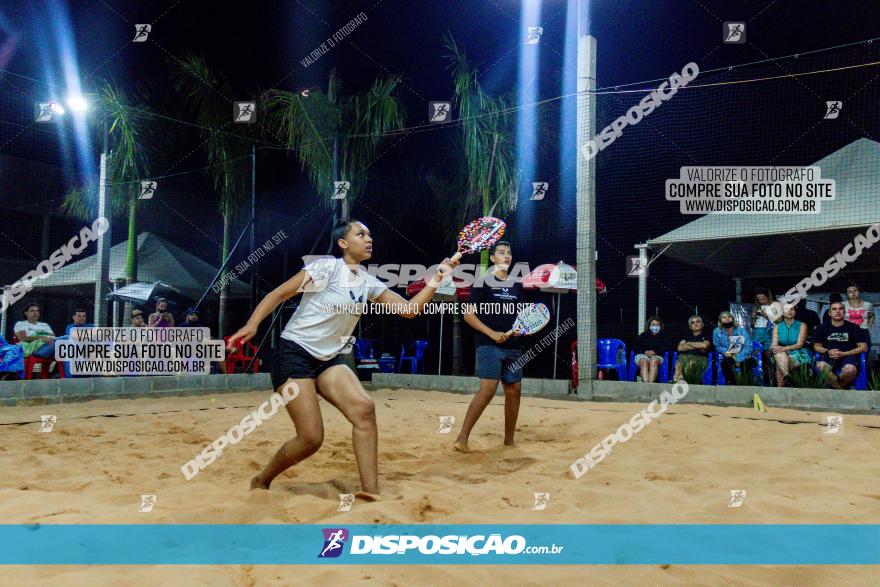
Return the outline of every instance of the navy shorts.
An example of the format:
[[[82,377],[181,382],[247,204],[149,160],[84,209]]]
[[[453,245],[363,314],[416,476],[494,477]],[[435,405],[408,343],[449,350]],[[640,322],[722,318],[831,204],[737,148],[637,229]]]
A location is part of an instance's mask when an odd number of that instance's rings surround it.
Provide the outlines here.
[[[818,362],[823,362],[829,364],[836,375],[839,375],[845,365],[851,365],[855,367],[857,374],[860,369],[861,360],[859,355],[851,356],[847,356],[836,360],[832,359],[826,355],[820,355]]]
[[[480,379],[500,380],[504,383],[516,383],[522,380],[522,366],[517,363],[521,356],[521,349],[515,348],[505,348],[492,345],[479,345],[476,350],[477,373]]]
[[[282,338],[270,373],[274,390],[286,382],[288,378],[295,379],[315,379],[325,370],[336,365],[346,365],[343,355],[339,354],[333,358],[326,361],[322,361],[314,357],[305,349],[295,342]]]

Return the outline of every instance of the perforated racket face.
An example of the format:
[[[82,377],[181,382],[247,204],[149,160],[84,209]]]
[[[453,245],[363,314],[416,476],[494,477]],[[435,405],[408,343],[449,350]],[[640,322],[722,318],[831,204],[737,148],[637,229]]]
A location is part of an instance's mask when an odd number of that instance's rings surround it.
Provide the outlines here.
[[[549,310],[545,304],[540,303],[536,304],[532,304],[523,309],[518,315],[514,324],[514,330],[522,334],[533,334],[539,331],[549,323],[550,318],[550,314]]]
[[[463,228],[459,234],[458,241],[458,250],[463,254],[480,251],[488,248],[495,244],[503,235],[507,225],[501,220],[493,217],[482,217],[473,221]]]

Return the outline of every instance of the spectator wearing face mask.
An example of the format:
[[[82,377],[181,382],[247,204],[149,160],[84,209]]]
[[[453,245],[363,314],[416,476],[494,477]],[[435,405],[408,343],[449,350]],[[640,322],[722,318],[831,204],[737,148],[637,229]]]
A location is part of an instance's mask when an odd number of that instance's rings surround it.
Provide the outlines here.
[[[721,356],[721,368],[728,385],[735,385],[735,378],[736,368],[740,368],[743,372],[752,370],[757,363],[752,356],[752,341],[747,330],[737,324],[731,312],[724,311],[719,314],[718,325],[713,332],[713,344],[716,350]]]
[[[659,369],[664,363],[664,353],[672,351],[673,347],[672,341],[665,334],[661,320],[653,315],[648,321],[649,328],[638,336],[633,348],[635,355],[634,360],[640,371],[643,382],[651,383],[656,382]]]

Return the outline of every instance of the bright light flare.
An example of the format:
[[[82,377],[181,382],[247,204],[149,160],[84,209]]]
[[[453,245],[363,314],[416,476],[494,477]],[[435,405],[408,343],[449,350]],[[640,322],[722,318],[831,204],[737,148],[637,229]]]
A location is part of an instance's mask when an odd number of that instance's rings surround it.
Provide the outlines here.
[[[81,95],[74,95],[68,97],[66,102],[72,111],[81,113],[89,110],[90,105],[86,98]]]

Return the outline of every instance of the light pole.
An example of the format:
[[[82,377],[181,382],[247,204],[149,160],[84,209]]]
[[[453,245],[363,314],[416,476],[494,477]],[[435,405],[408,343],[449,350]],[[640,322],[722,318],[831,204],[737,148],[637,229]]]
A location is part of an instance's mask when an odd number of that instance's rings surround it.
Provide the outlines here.
[[[596,234],[595,159],[587,160],[582,151],[584,143],[595,135],[596,113],[596,52],[596,39],[590,34],[591,18],[589,9],[591,0],[578,0],[577,5],[578,44],[577,49],[577,99],[576,230],[576,257],[578,281],[577,298],[578,317],[577,326],[579,381],[585,384],[596,377],[596,311],[595,266]],[[581,385],[578,389],[586,389],[587,385]]]
[[[105,291],[109,289],[109,273],[112,224],[109,221],[111,217],[111,208],[110,204],[111,196],[108,192],[107,171],[109,152],[109,131],[106,113],[102,113],[101,120],[101,150],[99,168],[98,217],[108,219],[107,230],[98,234],[97,243],[95,286],[94,315],[94,323],[96,327],[106,326],[107,305],[104,296]],[[91,109],[87,97],[97,97],[93,94],[81,94],[69,97],[67,101],[68,106],[75,112],[84,113]],[[97,111],[98,100],[93,100],[91,105],[95,105]]]

